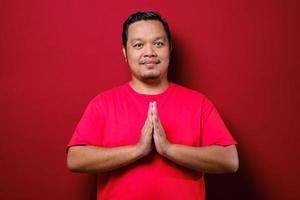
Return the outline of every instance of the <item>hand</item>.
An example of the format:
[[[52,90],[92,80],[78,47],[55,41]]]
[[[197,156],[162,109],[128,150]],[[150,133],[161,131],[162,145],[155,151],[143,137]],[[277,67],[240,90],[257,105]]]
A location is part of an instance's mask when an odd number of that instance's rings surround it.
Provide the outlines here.
[[[158,116],[157,106],[156,102],[153,102],[152,105],[152,118],[154,130],[154,140],[155,146],[157,151],[160,155],[165,156],[168,148],[170,144],[169,141],[168,141],[163,127]]]
[[[151,152],[153,148],[152,140],[153,136],[153,129],[152,112],[152,104],[150,101],[149,105],[147,118],[142,129],[140,138],[138,143],[138,147],[141,151],[142,156],[145,156]]]

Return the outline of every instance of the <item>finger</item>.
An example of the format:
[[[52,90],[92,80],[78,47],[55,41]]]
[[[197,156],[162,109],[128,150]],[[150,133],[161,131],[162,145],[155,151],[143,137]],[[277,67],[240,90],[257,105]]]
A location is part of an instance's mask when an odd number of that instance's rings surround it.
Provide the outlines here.
[[[150,102],[149,106],[149,110],[150,114],[149,112],[149,118],[152,124],[153,122],[154,124],[154,120],[153,107],[153,102]]]
[[[153,129],[153,126],[151,122],[149,121],[151,120],[147,118],[144,125],[143,130],[144,131],[148,132],[146,131]]]
[[[158,139],[162,137],[162,135],[160,131],[159,130],[155,130],[157,131],[154,131],[154,134]]]
[[[153,123],[152,114],[152,102],[149,102],[148,113],[147,114],[147,118],[145,123],[149,124],[149,125]]]
[[[155,100],[152,104],[152,106],[153,114],[157,116],[158,114],[157,108],[157,104]]]
[[[145,131],[149,132],[153,130],[154,126],[153,128],[153,123],[151,123],[150,119],[148,119],[146,124],[145,125]]]
[[[154,126],[154,131],[155,133],[159,133],[159,128],[158,123],[155,123]]]
[[[149,131],[152,131],[153,127],[153,122],[152,124],[150,120],[149,119],[148,127]]]
[[[159,120],[160,122],[157,109],[157,103],[155,102],[154,101],[152,105],[153,109],[152,108],[153,112],[153,123],[160,123]]]
[[[148,118],[150,118],[152,113],[152,102],[149,102],[148,113]]]
[[[160,122],[159,118],[157,117],[159,116],[154,116],[154,120],[155,124],[159,124]]]
[[[156,127],[159,127],[160,123],[159,117],[156,115],[154,115],[152,119],[153,120],[153,124],[158,126]]]
[[[157,137],[158,133],[158,129],[156,129],[155,126],[153,130],[155,130],[153,132],[156,137]]]

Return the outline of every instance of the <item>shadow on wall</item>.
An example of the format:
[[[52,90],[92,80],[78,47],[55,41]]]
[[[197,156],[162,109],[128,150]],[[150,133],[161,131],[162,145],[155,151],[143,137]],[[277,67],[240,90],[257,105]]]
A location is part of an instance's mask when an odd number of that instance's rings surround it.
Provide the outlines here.
[[[259,194],[254,182],[248,174],[244,167],[245,163],[243,161],[241,154],[240,155],[240,168],[238,172],[234,174],[206,174],[205,176],[206,188],[206,192],[207,200],[217,200],[221,199],[236,200],[257,200],[262,199],[260,194]]]
[[[206,190],[206,200],[217,200],[222,199],[239,200],[243,199],[244,200],[262,199],[261,194],[258,189],[255,185],[256,185],[251,174],[247,168],[247,163],[243,152],[243,148],[237,145],[239,156],[240,162],[239,171],[233,174],[205,174]],[[192,63],[187,58],[183,58],[181,52],[186,48],[178,40],[174,39],[173,48],[168,75],[170,80],[181,85],[188,87],[189,81],[186,77],[190,77],[189,72],[183,69],[186,63]],[[223,117],[224,120],[227,126],[234,136],[236,136],[233,125],[229,125],[232,123],[226,123],[228,121]],[[200,79],[198,83],[201,83]],[[237,137],[237,141],[239,141]]]
[[[173,35],[172,38],[173,36],[172,43],[173,41],[172,47],[171,58],[168,70],[168,79],[172,81],[173,82],[180,84],[182,79],[181,79],[183,74],[182,71],[182,67],[183,65],[182,60],[183,60],[180,55],[182,55],[180,52],[181,46],[177,41],[176,43],[176,38],[175,40]]]

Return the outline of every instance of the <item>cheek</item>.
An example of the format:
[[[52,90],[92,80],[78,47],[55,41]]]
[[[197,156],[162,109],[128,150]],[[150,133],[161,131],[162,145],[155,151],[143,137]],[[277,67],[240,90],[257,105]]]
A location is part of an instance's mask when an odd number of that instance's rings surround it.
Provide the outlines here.
[[[167,53],[163,55],[161,55],[161,60],[163,63],[168,64],[170,60],[170,55]]]
[[[127,60],[129,67],[131,70],[132,71],[137,72],[139,69],[140,68],[139,61],[138,57],[133,57],[135,56],[131,55],[129,56],[128,56]]]
[[[138,63],[140,59],[140,55],[137,53],[131,53],[127,55],[128,61],[131,63]]]
[[[164,50],[160,52],[161,58],[165,60],[168,60],[170,57],[170,51],[168,50]]]

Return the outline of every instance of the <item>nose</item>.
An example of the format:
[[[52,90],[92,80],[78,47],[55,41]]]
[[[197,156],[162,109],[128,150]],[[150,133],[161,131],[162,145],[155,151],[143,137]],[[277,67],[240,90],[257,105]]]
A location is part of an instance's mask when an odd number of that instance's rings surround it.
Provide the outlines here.
[[[145,50],[144,53],[144,57],[156,57],[157,55],[155,49],[156,48],[152,45],[148,45],[143,49]]]

